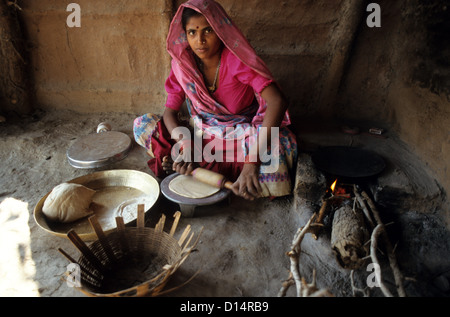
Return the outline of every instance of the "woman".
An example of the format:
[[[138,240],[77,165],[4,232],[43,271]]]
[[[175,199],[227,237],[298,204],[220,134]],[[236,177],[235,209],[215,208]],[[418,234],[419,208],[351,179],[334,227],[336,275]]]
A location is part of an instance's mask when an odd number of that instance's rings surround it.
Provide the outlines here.
[[[181,174],[189,174],[198,166],[221,173],[234,182],[232,190],[235,194],[251,200],[257,197],[273,197],[291,194],[291,174],[297,155],[297,147],[294,134],[286,128],[290,123],[286,101],[266,65],[258,56],[242,34],[219,4],[212,0],[190,0],[180,6],[171,24],[167,41],[167,49],[172,58],[172,68],[165,85],[168,95],[162,119],[158,115],[147,114],[134,120],[134,132],[136,141],[147,149],[154,158],[147,162],[157,177],[163,177],[166,172],[175,171]],[[179,113],[185,100],[197,137],[200,130],[201,138],[200,142],[195,142],[189,137],[181,133],[183,124],[179,119]],[[200,159],[194,153],[200,153]]]

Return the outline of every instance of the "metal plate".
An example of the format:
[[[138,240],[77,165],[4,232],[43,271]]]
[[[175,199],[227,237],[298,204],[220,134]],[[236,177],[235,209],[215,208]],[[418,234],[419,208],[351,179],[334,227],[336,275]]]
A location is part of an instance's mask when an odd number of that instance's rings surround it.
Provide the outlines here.
[[[105,132],[91,134],[77,141],[71,145],[67,152],[67,157],[69,162],[73,167],[80,168],[98,168],[124,159],[128,154],[132,146],[131,140],[129,136],[121,132],[115,131],[107,131]]]
[[[180,207],[185,208],[185,206],[200,206],[211,205],[220,202],[226,198],[230,195],[231,191],[227,189],[221,189],[216,193],[210,196],[203,198],[190,198],[179,195],[171,190],[169,189],[169,185],[172,179],[173,179],[181,174],[175,173],[166,177],[161,183],[161,191],[164,196],[168,199],[180,205]]]
[[[106,233],[116,228],[116,216],[123,216],[125,225],[137,219],[137,206],[138,202],[145,202],[145,213],[155,204],[159,197],[160,189],[158,182],[155,178],[148,174],[143,172],[132,170],[108,170],[86,175],[67,182],[72,183],[80,184],[92,189],[96,190],[91,207],[96,215],[102,228]],[[88,217],[66,224],[48,220],[42,211],[43,205],[50,192],[41,198],[34,210],[34,219],[39,226],[46,231],[57,236],[66,237],[67,232],[74,229],[79,236],[84,240],[92,240],[96,239],[96,235],[89,222]],[[136,206],[136,212],[128,212],[129,208],[120,208],[127,204],[133,208]],[[123,212],[127,210],[126,214]]]
[[[321,170],[332,175],[341,177],[352,178],[361,178],[374,176],[382,172],[386,165],[382,157],[375,153],[370,151],[357,148],[341,146],[322,147],[312,155],[312,159],[315,165]]]

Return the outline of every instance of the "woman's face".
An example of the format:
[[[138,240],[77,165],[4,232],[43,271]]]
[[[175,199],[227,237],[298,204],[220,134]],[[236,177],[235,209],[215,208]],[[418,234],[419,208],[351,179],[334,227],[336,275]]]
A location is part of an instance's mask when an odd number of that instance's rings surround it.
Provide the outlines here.
[[[197,15],[199,16],[194,16],[189,19],[186,24],[186,33],[189,45],[193,51],[201,60],[210,58],[220,53],[221,41],[207,21],[203,15]]]

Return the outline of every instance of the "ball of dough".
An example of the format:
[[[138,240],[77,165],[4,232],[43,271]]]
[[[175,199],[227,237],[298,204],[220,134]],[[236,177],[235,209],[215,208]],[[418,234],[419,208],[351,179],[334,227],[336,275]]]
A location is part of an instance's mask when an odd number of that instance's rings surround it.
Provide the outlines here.
[[[96,191],[79,184],[67,183],[62,183],[54,188],[46,199],[42,209],[43,213],[51,220],[66,223],[72,222],[87,216],[93,214],[89,207]]]

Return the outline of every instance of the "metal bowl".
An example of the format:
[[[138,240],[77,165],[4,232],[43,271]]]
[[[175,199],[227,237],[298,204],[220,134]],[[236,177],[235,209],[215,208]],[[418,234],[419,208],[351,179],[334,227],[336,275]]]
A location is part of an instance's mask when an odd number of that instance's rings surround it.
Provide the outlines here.
[[[118,216],[123,217],[125,225],[137,220],[137,205],[142,202],[145,206],[145,211],[148,212],[158,199],[160,191],[159,184],[155,178],[146,173],[134,170],[110,170],[97,172],[76,178],[66,182],[80,184],[97,191],[90,206],[97,218],[103,229],[106,233],[116,228],[116,222],[115,218]],[[51,191],[50,191],[36,204],[34,211],[34,218],[37,224],[44,230],[56,236],[67,238],[67,233],[72,229],[76,230],[81,239],[86,240],[91,240],[96,239],[96,235],[89,222],[88,217],[69,223],[62,223],[49,220],[42,212],[42,208],[45,201]]]

